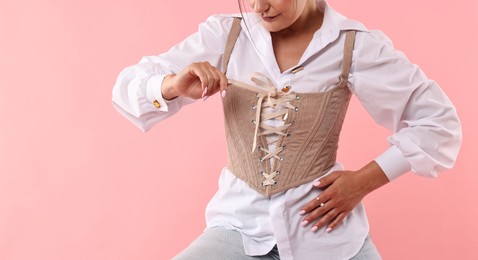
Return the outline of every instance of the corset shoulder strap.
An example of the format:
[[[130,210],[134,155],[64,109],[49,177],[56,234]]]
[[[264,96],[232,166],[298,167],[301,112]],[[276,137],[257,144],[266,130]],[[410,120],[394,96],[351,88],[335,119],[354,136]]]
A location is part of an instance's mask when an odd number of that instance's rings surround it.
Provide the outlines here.
[[[242,18],[238,17],[234,17],[233,23],[228,36],[224,52],[223,61],[223,70],[225,75],[227,71],[227,66],[229,62],[231,54],[233,50],[238,37],[241,31],[241,22]]]
[[[348,81],[349,74],[352,62],[353,51],[354,47],[356,31],[354,30],[350,30],[346,32],[346,37],[344,46],[343,59],[342,71],[340,76],[343,80]]]

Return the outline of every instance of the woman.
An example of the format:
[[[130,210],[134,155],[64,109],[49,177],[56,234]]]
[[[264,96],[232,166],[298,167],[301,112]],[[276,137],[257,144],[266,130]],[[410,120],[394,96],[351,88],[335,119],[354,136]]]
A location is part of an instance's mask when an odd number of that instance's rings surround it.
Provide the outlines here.
[[[195,33],[163,55],[142,58],[139,64],[128,67],[119,76],[113,91],[113,102],[118,111],[145,131],[178,111],[185,105],[220,92],[223,97],[229,162],[220,174],[219,189],[208,205],[206,212],[207,227],[203,234],[174,259],[381,259],[368,234],[369,227],[361,200],[369,193],[410,170],[420,175],[435,176],[438,172],[453,166],[461,141],[461,128],[454,107],[444,93],[401,53],[394,49],[390,42],[381,32],[368,30],[360,23],[342,16],[320,0],[249,0],[253,13],[211,16]],[[335,159],[339,133],[351,93],[355,95],[377,123],[392,130],[394,134],[388,139],[390,147],[364,167],[355,171],[345,170]]]

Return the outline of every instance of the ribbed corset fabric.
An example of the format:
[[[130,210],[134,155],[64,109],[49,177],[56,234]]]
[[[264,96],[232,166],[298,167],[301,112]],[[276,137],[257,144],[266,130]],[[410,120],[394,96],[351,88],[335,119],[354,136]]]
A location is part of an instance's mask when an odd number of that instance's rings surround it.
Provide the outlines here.
[[[259,86],[255,86],[232,80],[233,86],[228,87],[228,93],[223,100],[228,151],[228,169],[254,189],[265,196],[269,196],[286,190],[317,178],[326,173],[335,164],[339,135],[351,95],[345,80],[341,80],[340,84],[326,92],[318,93],[283,93],[277,90],[265,76],[254,74],[252,80]],[[279,126],[265,124],[265,120],[282,120],[283,124]],[[277,138],[267,138],[272,136],[277,136]],[[267,80],[260,80],[260,77]]]

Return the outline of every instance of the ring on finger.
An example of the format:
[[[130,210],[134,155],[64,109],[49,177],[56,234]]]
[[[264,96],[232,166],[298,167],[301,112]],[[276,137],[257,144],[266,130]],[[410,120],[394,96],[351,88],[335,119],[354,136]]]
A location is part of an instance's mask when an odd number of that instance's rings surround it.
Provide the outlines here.
[[[319,205],[319,207],[324,207],[325,205],[325,203],[321,202]]]

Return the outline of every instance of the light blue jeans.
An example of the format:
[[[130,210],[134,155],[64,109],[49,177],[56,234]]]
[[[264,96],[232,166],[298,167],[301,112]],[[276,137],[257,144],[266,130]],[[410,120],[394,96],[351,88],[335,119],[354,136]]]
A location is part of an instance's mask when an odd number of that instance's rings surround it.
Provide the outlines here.
[[[180,254],[173,258],[173,260],[281,260],[276,246],[266,255],[262,256],[247,256],[244,251],[241,234],[237,231],[223,229],[225,228],[216,227],[207,229],[183,251]],[[382,259],[370,237],[368,236],[358,254],[350,260],[378,260]],[[296,259],[299,260],[327,260],[325,259]]]

